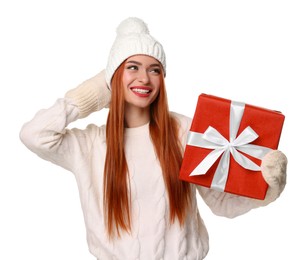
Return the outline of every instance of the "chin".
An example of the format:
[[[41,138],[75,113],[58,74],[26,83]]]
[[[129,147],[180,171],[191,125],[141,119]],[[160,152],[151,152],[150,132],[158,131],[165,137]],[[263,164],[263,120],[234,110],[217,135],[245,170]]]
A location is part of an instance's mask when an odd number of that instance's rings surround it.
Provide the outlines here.
[[[141,109],[145,109],[150,107],[150,106],[153,102],[155,100],[138,100],[132,99],[134,100],[129,99],[131,100],[125,100],[127,101],[125,102],[131,106],[137,107]]]

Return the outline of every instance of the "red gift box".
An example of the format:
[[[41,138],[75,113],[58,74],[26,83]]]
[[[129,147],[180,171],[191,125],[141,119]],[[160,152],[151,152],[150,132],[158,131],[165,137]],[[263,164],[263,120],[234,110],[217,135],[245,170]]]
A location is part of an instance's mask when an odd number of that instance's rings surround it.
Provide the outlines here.
[[[222,191],[257,199],[264,199],[268,186],[264,179],[260,170],[261,160],[266,153],[272,149],[277,149],[285,116],[279,112],[254,106],[210,95],[200,94],[189,134],[180,172],[180,179],[192,183]]]

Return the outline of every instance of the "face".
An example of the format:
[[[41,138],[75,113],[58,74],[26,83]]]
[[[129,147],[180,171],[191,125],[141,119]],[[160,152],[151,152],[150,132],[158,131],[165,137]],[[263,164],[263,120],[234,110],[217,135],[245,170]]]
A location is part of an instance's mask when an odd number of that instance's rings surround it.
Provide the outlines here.
[[[148,108],[156,98],[159,93],[160,89],[160,81],[161,73],[163,73],[163,70],[159,62],[154,58],[149,56],[143,55],[136,55],[127,59],[124,66],[123,80],[124,92],[125,97],[126,105],[137,107],[143,109]]]

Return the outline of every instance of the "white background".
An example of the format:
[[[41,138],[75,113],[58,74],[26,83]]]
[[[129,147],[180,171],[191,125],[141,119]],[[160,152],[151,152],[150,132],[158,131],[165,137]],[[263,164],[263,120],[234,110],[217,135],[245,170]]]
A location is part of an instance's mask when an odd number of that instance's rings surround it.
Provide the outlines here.
[[[0,259],[58,259],[96,259],[88,253],[85,235],[85,229],[76,185],[72,174],[39,158],[26,149],[19,140],[19,131],[23,123],[31,119],[39,109],[51,106],[58,97],[62,97],[66,91],[92,76],[104,68],[111,45],[115,37],[115,29],[120,21],[130,16],[136,16],[145,20],[153,36],[163,43],[167,56],[167,83],[170,109],[192,117],[199,93],[206,93],[282,111],[286,115],[286,119],[279,148],[288,156],[288,183],[283,194],[275,203],[232,220],[213,215],[201,200],[199,206],[210,235],[210,249],[207,260],[235,259],[307,259],[306,246],[306,190],[307,184],[306,161],[306,110],[307,65],[307,15],[306,1],[292,0],[263,0],[167,1],[163,0],[147,1],[115,1],[73,0],[34,1],[11,0],[0,2],[0,94],[1,130],[0,197]],[[89,123],[104,124],[107,112],[101,111],[75,123],[79,127],[83,127]]]

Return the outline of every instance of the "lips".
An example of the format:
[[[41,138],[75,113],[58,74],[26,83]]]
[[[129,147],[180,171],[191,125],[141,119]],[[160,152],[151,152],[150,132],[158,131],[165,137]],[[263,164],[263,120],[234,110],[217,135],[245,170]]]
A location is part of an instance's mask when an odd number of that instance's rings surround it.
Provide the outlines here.
[[[152,91],[152,88],[145,86],[134,86],[130,88],[132,92],[136,95],[140,97],[148,97]]]

